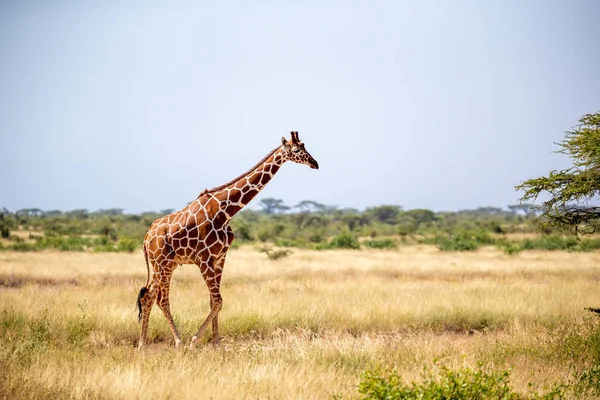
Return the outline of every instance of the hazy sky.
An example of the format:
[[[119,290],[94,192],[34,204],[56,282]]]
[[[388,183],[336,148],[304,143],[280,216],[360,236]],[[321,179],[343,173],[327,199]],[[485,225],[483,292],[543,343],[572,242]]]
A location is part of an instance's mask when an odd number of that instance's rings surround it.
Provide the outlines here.
[[[244,172],[280,143],[280,138],[295,129],[321,167],[317,172],[301,165],[287,164],[252,204],[256,208],[260,197],[282,198],[289,206],[307,198],[331,205],[360,208],[393,203],[409,209],[457,210],[482,206],[507,206],[519,198],[513,187],[523,180],[571,165],[567,157],[553,153],[566,130],[574,126],[582,114],[600,111],[600,0],[423,1],[179,2],[131,1],[0,1],[0,205],[14,211],[21,208],[70,209],[124,208],[127,213],[182,207],[205,188],[217,186]]]

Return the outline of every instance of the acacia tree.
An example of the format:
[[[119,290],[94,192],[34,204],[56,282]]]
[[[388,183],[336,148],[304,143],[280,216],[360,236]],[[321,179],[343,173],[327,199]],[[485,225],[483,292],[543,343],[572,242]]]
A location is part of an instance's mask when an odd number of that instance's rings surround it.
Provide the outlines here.
[[[541,194],[547,200],[533,206],[539,213],[537,218],[541,223],[543,227],[553,227],[564,231],[578,233],[590,233],[594,231],[595,221],[600,218],[600,207],[598,203],[598,196],[600,192],[600,112],[593,114],[586,114],[579,120],[580,124],[567,132],[563,141],[557,143],[560,147],[559,153],[568,154],[574,165],[566,170],[550,171],[549,175],[527,180],[516,187],[516,190],[525,190],[520,202],[536,202]]]
[[[286,211],[290,209],[290,207],[284,204],[283,200],[279,199],[271,198],[264,198],[260,200],[259,205],[263,208],[263,212],[268,215],[271,215],[280,212]]]

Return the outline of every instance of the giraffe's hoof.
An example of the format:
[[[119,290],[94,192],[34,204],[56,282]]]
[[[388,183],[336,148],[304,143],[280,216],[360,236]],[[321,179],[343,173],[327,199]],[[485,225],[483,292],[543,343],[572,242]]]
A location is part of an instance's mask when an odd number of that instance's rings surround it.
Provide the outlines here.
[[[176,341],[175,344],[175,349],[177,350],[181,348],[182,347],[181,345],[181,341]]]
[[[217,346],[219,345],[221,341],[221,337],[217,337],[213,338],[212,342],[213,346]]]

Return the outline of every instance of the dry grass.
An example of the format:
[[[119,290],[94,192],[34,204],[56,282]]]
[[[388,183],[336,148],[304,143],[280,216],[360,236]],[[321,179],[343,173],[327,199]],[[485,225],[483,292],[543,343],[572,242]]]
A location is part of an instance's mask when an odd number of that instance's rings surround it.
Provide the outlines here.
[[[224,340],[218,348],[206,343],[193,350],[175,351],[168,327],[158,308],[153,309],[150,331],[151,346],[140,354],[134,349],[139,329],[134,300],[147,275],[141,254],[43,253],[0,253],[0,396],[15,398],[275,398],[327,398],[333,395],[353,398],[361,371],[372,368],[396,368],[407,381],[418,378],[423,367],[439,360],[450,367],[482,363],[499,368],[512,368],[512,384],[518,391],[527,391],[529,381],[541,386],[565,379],[589,361],[584,335],[598,324],[583,308],[599,305],[600,253],[528,252],[510,257],[490,248],[471,253],[443,253],[429,247],[414,246],[397,251],[296,251],[285,259],[274,261],[248,247],[230,253],[223,280],[224,308],[220,316]],[[173,276],[172,309],[184,340],[188,341],[208,311],[208,294],[196,266],[181,266]]]

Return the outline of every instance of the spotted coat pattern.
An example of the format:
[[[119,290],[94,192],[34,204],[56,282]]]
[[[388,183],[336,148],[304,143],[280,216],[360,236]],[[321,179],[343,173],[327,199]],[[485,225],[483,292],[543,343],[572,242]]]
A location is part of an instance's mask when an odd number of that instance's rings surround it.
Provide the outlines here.
[[[282,145],[272,151],[254,167],[246,173],[226,184],[203,192],[195,200],[178,212],[165,216],[154,221],[145,236],[143,249],[148,271],[147,283],[140,291],[138,302],[141,324],[141,330],[138,347],[141,349],[146,343],[150,312],[155,301],[166,317],[174,338],[176,347],[180,347],[181,339],[170,312],[169,297],[170,283],[174,270],[181,264],[194,264],[198,266],[210,293],[210,312],[192,339],[191,346],[205,333],[208,325],[212,323],[213,343],[219,343],[218,324],[218,314],[222,307],[222,298],[220,294],[220,283],[227,253],[234,238],[234,234],[229,224],[231,218],[253,199],[265,186],[286,161],[309,165],[312,169],[318,169],[318,164],[306,150],[303,143],[299,140],[297,132],[292,131],[290,140],[282,139]]]

